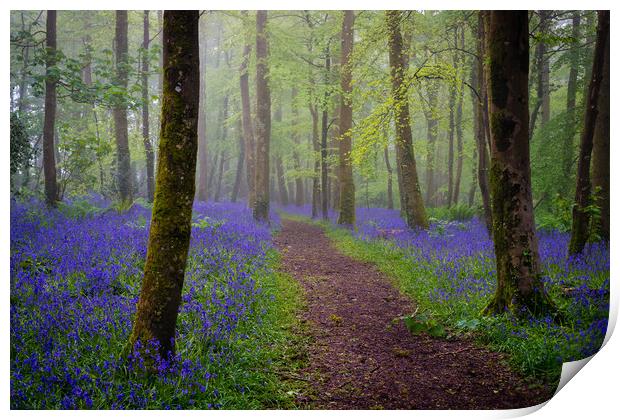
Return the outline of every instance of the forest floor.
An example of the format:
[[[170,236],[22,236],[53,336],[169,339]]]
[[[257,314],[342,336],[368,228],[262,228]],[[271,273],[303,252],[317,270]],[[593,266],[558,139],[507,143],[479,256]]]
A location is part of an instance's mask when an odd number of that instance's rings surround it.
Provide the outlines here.
[[[550,399],[554,390],[532,384],[508,367],[502,354],[492,352],[464,338],[434,338],[424,334],[412,335],[399,318],[415,311],[414,303],[395,288],[390,279],[373,265],[352,259],[334,248],[320,226],[283,218],[281,231],[275,241],[282,254],[282,269],[297,280],[304,288],[307,306],[302,316],[311,336],[307,366],[299,373],[308,378],[311,391],[298,397],[299,404],[321,409],[501,409],[533,406]]]

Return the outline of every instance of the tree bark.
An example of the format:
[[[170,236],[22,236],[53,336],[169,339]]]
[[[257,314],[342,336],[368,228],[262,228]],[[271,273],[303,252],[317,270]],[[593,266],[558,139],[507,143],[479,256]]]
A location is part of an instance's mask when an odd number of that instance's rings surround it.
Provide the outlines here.
[[[528,11],[490,11],[487,50],[489,65],[487,79],[489,94],[489,109],[491,125],[491,184],[493,204],[493,233],[497,270],[497,287],[494,297],[485,309],[486,314],[500,313],[509,310],[519,315],[523,309],[537,315],[550,313],[555,307],[545,290],[541,278],[538,245],[535,230],[531,188],[528,128],[529,124],[528,96],[529,50]]]
[[[165,11],[164,16],[164,78],[160,148],[157,172],[156,187],[143,281],[130,342],[130,349],[139,341],[145,346],[153,340],[159,345],[159,354],[167,360],[175,351],[174,341],[177,316],[180,303],[186,263],[190,242],[192,209],[195,186],[197,143],[197,125],[199,101],[199,70],[198,11]]]
[[[116,48],[116,85],[122,89],[123,93],[116,101],[113,112],[114,116],[114,122],[117,151],[117,166],[118,188],[121,201],[131,201],[132,195],[131,163],[128,136],[127,113],[127,104],[126,95],[128,83],[128,23],[126,10],[118,10],[116,13],[116,30],[115,34]]]
[[[271,101],[268,80],[268,41],[266,29],[267,19],[267,11],[256,11],[256,96],[257,100],[256,117],[256,178],[255,182],[256,198],[253,212],[255,220],[262,221],[269,221],[269,156],[271,125]]]
[[[148,52],[149,46],[149,11],[145,9],[143,20],[143,41],[142,76],[142,99],[143,105],[142,109],[143,137],[143,142],[145,150],[147,179],[147,200],[152,203],[154,196],[154,160],[152,144],[150,139],[149,124],[149,105],[150,103],[148,87],[149,61],[149,56]]]
[[[596,126],[599,113],[599,101],[606,101],[606,98],[600,98],[602,85],[604,77],[605,57],[606,49],[609,42],[609,11],[599,11],[596,43],[586,105],[584,126],[581,137],[577,174],[575,197],[575,203],[573,207],[571,236],[568,253],[572,255],[580,253],[583,249],[590,235],[590,214],[587,209],[591,202],[590,163]],[[604,131],[609,129],[602,123],[600,134],[605,135]]]
[[[352,87],[351,83],[352,79],[352,71],[351,56],[353,48],[353,28],[355,16],[354,11],[349,10],[342,12],[344,13],[341,38],[342,42],[341,47],[341,86],[342,94],[340,107],[338,148],[339,154],[339,213],[338,224],[351,225],[355,224],[355,187],[353,179],[353,171],[350,157],[351,151],[352,105],[351,101]]]
[[[428,228],[428,220],[419,185],[411,133],[407,86],[404,80],[404,71],[405,67],[402,44],[402,38],[399,25],[400,17],[400,11],[386,11],[386,20],[388,32],[389,56],[392,84],[392,93],[394,101],[394,115],[396,127],[396,149],[402,175],[402,186],[404,195],[405,213],[407,224],[411,227]]]
[[[436,204],[436,186],[434,181],[435,149],[438,131],[438,122],[435,109],[437,105],[438,90],[439,86],[437,82],[431,79],[428,84],[428,110],[424,111],[427,127],[426,162],[427,160],[425,177],[426,183],[426,201],[427,205]]]
[[[227,141],[227,136],[228,128],[226,122],[228,115],[229,98],[228,93],[225,93],[222,106],[220,119],[221,129],[221,139],[223,147],[221,151],[220,164],[218,171],[218,175],[216,187],[214,195],[214,201],[219,202],[222,194],[223,180],[225,170],[226,172],[227,164],[228,160],[225,155],[225,148]]]
[[[477,90],[481,96],[478,98],[477,113],[477,122],[476,145],[478,157],[478,180],[483,206],[484,218],[488,233],[492,236],[493,228],[493,219],[491,205],[489,177],[489,163],[490,161],[488,145],[490,143],[488,111],[488,98],[486,86],[487,74],[488,69],[484,63],[486,60],[486,33],[487,31],[485,21],[488,21],[487,12],[480,12],[478,18],[478,33],[477,40],[478,59],[476,63],[477,73]]]
[[[45,189],[46,203],[50,206],[55,207],[58,199],[58,191],[55,152],[56,148],[54,139],[55,135],[55,123],[57,102],[56,99],[56,93],[57,77],[53,76],[52,69],[56,64],[57,42],[56,38],[57,30],[57,12],[54,10],[48,10],[46,20],[46,47],[47,51],[46,58],[45,102],[43,136],[43,163],[45,183]]]
[[[598,208],[600,212],[594,219],[592,228],[596,235],[604,240],[609,241],[610,237],[610,60],[610,47],[609,32],[606,33],[607,39],[605,43],[604,62],[601,85],[598,97],[598,114],[595,127],[593,139],[592,162],[592,187],[594,191],[594,203]]]

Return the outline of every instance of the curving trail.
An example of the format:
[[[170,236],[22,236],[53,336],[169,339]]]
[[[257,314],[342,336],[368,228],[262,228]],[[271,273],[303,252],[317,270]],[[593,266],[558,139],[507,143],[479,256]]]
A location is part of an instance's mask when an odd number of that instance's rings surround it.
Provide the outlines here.
[[[551,398],[553,390],[529,386],[503,363],[502,356],[461,339],[437,339],[424,335],[412,336],[402,322],[392,323],[393,318],[412,313],[414,304],[395,289],[388,278],[371,264],[360,262],[342,254],[332,246],[320,227],[305,223],[283,219],[283,227],[275,241],[282,254],[283,270],[293,276],[304,287],[307,303],[307,310],[303,317],[310,326],[312,341],[308,357],[309,363],[302,373],[311,383],[313,394],[300,397],[299,402],[313,408],[332,409],[482,409],[517,408],[535,405]]]

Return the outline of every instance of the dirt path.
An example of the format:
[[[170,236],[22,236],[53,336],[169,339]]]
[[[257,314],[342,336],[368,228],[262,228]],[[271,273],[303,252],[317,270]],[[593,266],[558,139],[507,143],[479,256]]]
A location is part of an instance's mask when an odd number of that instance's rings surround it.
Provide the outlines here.
[[[413,304],[393,287],[388,278],[372,265],[354,260],[335,250],[321,228],[313,225],[284,219],[282,230],[275,240],[283,256],[283,269],[300,282],[305,290],[308,308],[304,316],[310,327],[313,338],[309,354],[309,366],[302,374],[310,379],[315,394],[301,397],[301,401],[315,408],[338,409],[367,409],[374,408],[397,409],[474,409],[515,408],[535,405],[550,398],[549,390],[532,389],[502,363],[501,356],[462,340],[435,339],[425,335],[412,336],[401,322],[393,324],[392,319],[412,313]]]

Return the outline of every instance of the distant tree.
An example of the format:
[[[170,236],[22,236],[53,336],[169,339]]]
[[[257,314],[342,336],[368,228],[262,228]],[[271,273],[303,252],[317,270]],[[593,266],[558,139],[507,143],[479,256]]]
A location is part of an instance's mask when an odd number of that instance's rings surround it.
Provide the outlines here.
[[[58,193],[56,163],[55,126],[57,102],[56,95],[56,88],[58,76],[58,71],[55,66],[57,62],[57,42],[56,38],[57,30],[57,11],[48,9],[46,21],[46,62],[45,95],[43,137],[43,165],[45,181],[45,189],[46,203],[50,206],[55,207],[58,199]]]
[[[147,200],[152,203],[154,196],[154,158],[153,149],[150,137],[149,126],[149,106],[150,102],[149,97],[148,81],[149,67],[149,44],[150,40],[149,29],[149,11],[145,9],[143,19],[143,42],[142,46],[143,50],[142,63],[142,118],[143,140],[146,158],[147,182]]]
[[[301,165],[300,155],[298,149],[300,143],[298,126],[299,120],[299,110],[296,102],[297,96],[297,89],[293,86],[291,93],[291,102],[292,118],[293,134],[292,134],[294,146],[293,155],[293,161],[295,170],[300,171],[302,166]],[[295,206],[302,206],[304,202],[304,186],[302,177],[298,174],[295,178]]]
[[[321,137],[320,148],[321,170],[321,213],[324,220],[328,220],[329,193],[328,180],[329,163],[328,160],[328,147],[327,142],[329,126],[329,117],[328,112],[330,92],[326,89],[321,108],[322,108],[321,119]],[[327,87],[330,83],[331,57],[329,43],[324,50],[324,82]]]
[[[436,204],[437,196],[436,198],[437,187],[434,181],[435,157],[435,148],[438,132],[437,104],[439,85],[437,80],[430,80],[427,85],[428,96],[426,101],[429,105],[423,109],[426,121],[427,129],[426,156],[426,171],[425,175],[426,185],[426,191],[425,198],[427,205],[431,205]]]
[[[457,83],[457,97],[455,114],[456,146],[456,171],[453,188],[453,197],[450,203],[458,204],[463,166],[463,128],[462,124],[463,118],[463,109],[464,87],[462,71],[463,59],[461,51],[465,50],[464,28],[458,24],[455,36],[455,46],[456,50],[454,63],[458,78]]]
[[[392,90],[394,105],[394,116],[396,128],[396,137],[395,141],[397,156],[402,174],[402,190],[405,205],[404,212],[407,223],[410,227],[428,228],[428,220],[421,194],[418,179],[414,152],[412,142],[412,138],[408,100],[407,85],[404,80],[404,66],[402,38],[400,27],[401,12],[397,11],[386,11],[386,21],[388,33],[389,55],[389,61],[391,70]]]
[[[195,190],[195,177],[197,146],[197,125],[199,101],[199,70],[198,11],[164,11],[164,82],[161,114],[162,118],[155,194],[143,281],[130,341],[130,349],[139,340],[144,346],[152,340],[158,342],[160,355],[165,358],[174,353],[174,337],[190,240],[192,208]]]
[[[271,126],[271,99],[268,79],[269,75],[268,58],[268,35],[266,30],[267,20],[267,11],[256,11],[256,99],[257,103],[256,112],[256,178],[255,182],[256,198],[253,209],[254,219],[261,221],[268,221],[269,217],[269,157]]]
[[[207,103],[206,100],[207,96],[206,89],[207,40],[206,39],[203,46],[200,50],[200,69],[199,73],[200,85],[199,113],[198,126],[198,173],[197,194],[196,196],[197,200],[205,202],[208,200],[208,192],[209,170],[207,144],[207,128],[206,117],[207,111],[206,107]],[[206,32],[206,25],[202,19],[199,25],[200,34]]]
[[[384,157],[387,171],[388,175],[387,180],[387,209],[394,209],[393,190],[393,171],[390,163],[389,156],[388,148],[386,145],[384,148]]]
[[[21,118],[19,112],[11,112],[10,117],[10,168],[11,182],[13,182],[13,176],[20,170],[27,170],[32,152],[31,147],[25,125]]]
[[[353,225],[355,222],[355,187],[353,179],[353,171],[350,157],[351,151],[351,140],[352,114],[351,94],[352,90],[351,82],[352,78],[352,69],[351,56],[353,49],[353,27],[355,16],[354,11],[348,10],[343,12],[343,18],[341,39],[342,43],[341,50],[341,83],[342,97],[340,107],[339,130],[338,148],[339,154],[339,210],[338,224]]]
[[[562,159],[563,177],[567,180],[571,180],[571,175],[574,156],[574,140],[576,128],[576,116],[575,118],[577,89],[580,61],[580,57],[578,44],[581,39],[581,18],[580,11],[574,11],[572,18],[572,27],[571,36],[573,39],[569,53],[570,65],[569,76],[567,86],[567,112]],[[557,187],[565,189],[569,186],[565,184]]]
[[[602,91],[602,85],[604,80],[606,47],[609,41],[609,11],[599,11],[595,51],[587,97],[584,126],[581,137],[577,173],[575,197],[575,203],[573,207],[571,237],[568,251],[570,255],[581,253],[590,235],[590,213],[588,208],[592,203],[591,196],[590,163],[599,112],[599,103],[609,100]],[[596,173],[598,182],[603,183],[604,172],[600,170]],[[604,130],[609,130],[602,122],[599,133],[603,137],[607,135]],[[601,138],[600,150],[603,154],[605,140]],[[605,163],[601,154],[601,164]],[[602,92],[604,98],[600,98]]]
[[[240,86],[242,113],[242,125],[245,149],[246,169],[246,173],[248,188],[248,207],[254,208],[256,192],[255,189],[255,181],[256,173],[255,166],[256,152],[253,128],[251,112],[251,108],[249,88],[249,77],[248,68],[252,47],[250,39],[250,32],[246,27],[242,59],[239,70],[240,76],[239,82]],[[247,19],[247,11],[242,11],[243,20]]]
[[[113,111],[114,117],[114,125],[117,151],[117,165],[118,187],[121,201],[126,201],[131,200],[132,192],[131,163],[128,136],[126,91],[128,86],[128,72],[129,68],[128,59],[128,19],[126,10],[118,10],[116,13],[116,30],[115,34],[116,56],[116,78],[115,83],[122,91],[115,99],[115,103]]]
[[[279,200],[280,204],[284,206],[288,206],[289,202],[289,195],[286,184],[286,177],[281,152],[277,151],[274,155],[276,178],[279,194]],[[281,98],[279,98],[274,115],[274,120],[278,126],[282,121],[282,103]]]
[[[529,46],[528,17],[527,11],[491,11],[488,16],[487,44],[489,109],[491,125],[491,188],[493,204],[493,235],[497,270],[497,286],[495,295],[484,311],[490,314],[503,312],[509,310],[519,314],[523,308],[534,314],[547,314],[554,310],[554,305],[545,290],[541,278],[538,245],[535,230],[531,186],[528,129],[529,125],[528,96]]]
[[[233,187],[231,194],[231,202],[236,202],[238,197],[241,185],[241,181],[244,173],[245,155],[246,154],[244,137],[242,127],[242,121],[240,118],[237,125],[238,145],[238,156],[236,169],[235,174],[235,179]]]

